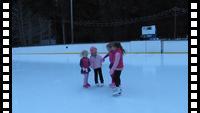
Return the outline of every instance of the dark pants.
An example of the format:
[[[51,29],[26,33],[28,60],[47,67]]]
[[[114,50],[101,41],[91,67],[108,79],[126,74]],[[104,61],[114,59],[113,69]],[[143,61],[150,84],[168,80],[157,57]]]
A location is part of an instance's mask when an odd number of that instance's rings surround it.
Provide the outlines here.
[[[98,76],[99,76],[101,84],[102,83],[104,83],[104,81],[102,73],[102,69],[100,68],[96,68],[98,69],[94,69],[95,77],[94,76],[95,82],[96,85],[98,82]]]
[[[116,86],[117,87],[119,87],[121,83],[120,74],[121,76],[121,71],[119,70],[115,70],[113,75],[113,79]]]

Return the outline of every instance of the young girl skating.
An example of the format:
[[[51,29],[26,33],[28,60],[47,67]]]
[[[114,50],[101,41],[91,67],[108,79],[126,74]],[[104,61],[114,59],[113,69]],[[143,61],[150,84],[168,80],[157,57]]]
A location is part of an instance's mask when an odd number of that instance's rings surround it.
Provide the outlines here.
[[[90,68],[90,61],[88,57],[88,51],[84,50],[81,52],[81,56],[82,58],[80,60],[81,74],[83,74],[84,77],[83,82],[83,87],[85,88],[89,88],[90,86],[90,84],[88,82],[88,78],[90,70],[89,66]]]
[[[109,43],[106,45],[107,51],[108,49],[108,54],[106,54],[106,57],[105,55],[103,59],[105,60],[105,58],[109,57],[109,63],[110,61],[109,68],[110,69],[111,69],[114,63],[114,52],[111,48],[111,46],[112,48],[111,43]],[[113,79],[113,75],[109,75],[111,76],[111,83],[108,85],[112,88],[116,87],[115,86],[114,80]]]
[[[113,79],[116,86],[117,87],[113,89],[113,96],[120,95],[121,93],[121,87],[120,89],[121,81],[120,76],[122,71],[124,67],[123,60],[123,56],[125,52],[123,48],[120,43],[121,42],[113,42],[111,45],[111,49],[113,50],[114,54],[114,63],[110,71],[110,74],[113,75]]]
[[[91,56],[90,57],[90,61],[91,67],[94,71],[94,77],[96,86],[98,86],[102,87],[104,83],[103,74],[102,76],[102,71],[101,67],[102,67],[103,58],[99,55],[97,53],[97,48],[93,47],[91,47],[90,50]],[[99,76],[100,80],[101,83],[99,85],[98,78]]]

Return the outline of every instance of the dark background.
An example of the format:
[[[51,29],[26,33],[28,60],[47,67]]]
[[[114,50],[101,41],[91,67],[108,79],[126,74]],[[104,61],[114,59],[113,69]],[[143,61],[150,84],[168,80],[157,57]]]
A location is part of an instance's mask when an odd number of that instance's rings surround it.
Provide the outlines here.
[[[141,34],[141,27],[145,25],[156,25],[157,31],[157,37],[162,39],[187,38],[187,0],[73,0],[73,6],[74,14],[73,12],[74,22],[74,43],[88,43],[105,42],[112,41],[116,40],[121,41],[140,40]],[[13,19],[13,46],[32,46],[39,45],[62,44],[67,44],[72,42],[71,36],[70,25],[70,0],[14,0],[13,3],[13,11],[12,15]]]

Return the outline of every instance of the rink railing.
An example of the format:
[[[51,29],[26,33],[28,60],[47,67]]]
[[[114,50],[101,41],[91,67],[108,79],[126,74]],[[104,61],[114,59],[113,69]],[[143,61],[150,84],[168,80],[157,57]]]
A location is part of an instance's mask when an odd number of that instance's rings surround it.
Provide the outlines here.
[[[140,41],[122,42],[122,44],[123,46],[126,51],[126,54],[187,54],[188,52],[188,42],[187,40],[179,41],[165,41],[157,40],[155,41]],[[95,46],[98,50],[99,54],[106,54],[107,52],[106,47],[106,43],[100,43],[102,44],[96,43],[98,44],[82,44],[64,45],[59,45],[47,46],[29,47],[25,47],[13,48],[12,50],[14,55],[21,55],[46,54],[52,55],[55,54],[81,54],[79,53],[83,50],[89,50],[91,46]]]

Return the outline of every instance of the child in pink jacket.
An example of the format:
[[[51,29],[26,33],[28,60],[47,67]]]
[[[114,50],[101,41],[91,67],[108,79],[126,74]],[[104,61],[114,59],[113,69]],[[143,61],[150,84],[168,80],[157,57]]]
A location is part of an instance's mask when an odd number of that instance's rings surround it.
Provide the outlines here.
[[[121,87],[120,89],[121,82],[121,78],[120,80],[121,73],[124,67],[123,58],[123,56],[125,52],[121,44],[119,43],[121,42],[113,42],[112,45],[111,49],[114,51],[114,63],[110,71],[110,73],[113,77],[113,79],[115,83],[116,87],[113,91],[113,95],[115,96],[116,95],[120,95],[121,93]]]
[[[102,65],[103,59],[100,55],[97,54],[97,48],[93,47],[91,47],[90,50],[91,56],[90,57],[90,61],[91,67],[94,71],[94,78],[96,86],[98,86],[102,87],[104,83],[104,81],[102,73],[102,67],[101,69]],[[100,80],[101,83],[99,85],[98,78],[99,76]]]

